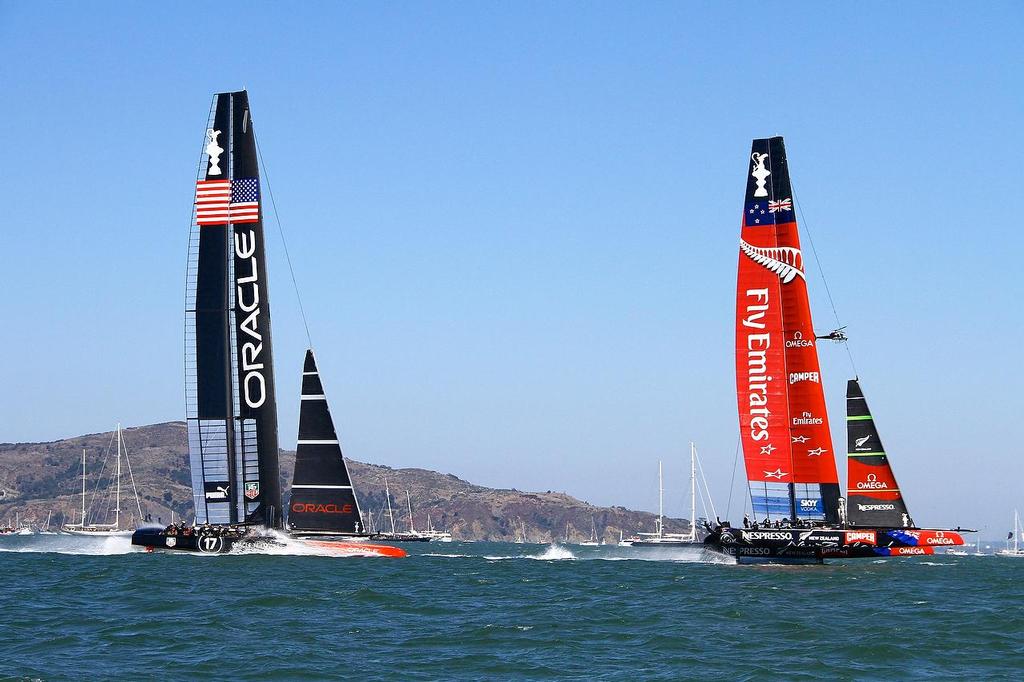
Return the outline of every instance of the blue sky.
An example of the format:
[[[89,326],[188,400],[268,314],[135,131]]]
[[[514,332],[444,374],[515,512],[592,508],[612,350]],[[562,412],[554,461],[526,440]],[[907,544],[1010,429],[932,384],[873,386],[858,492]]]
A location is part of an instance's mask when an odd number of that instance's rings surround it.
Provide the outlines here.
[[[183,417],[183,284],[192,189],[211,93],[246,87],[325,381],[347,454],[364,461],[439,469],[488,485],[569,492],[595,503],[655,507],[657,459],[665,459],[670,512],[683,513],[687,441],[698,442],[719,507],[726,507],[737,433],[732,334],[737,245],[750,138],[784,134],[806,235],[812,236],[870,403],[917,522],[987,526],[996,538],[1024,502],[1020,354],[1022,142],[1021,5],[1013,3],[867,3],[821,6],[815,3],[401,3],[176,3],[152,4],[0,2],[1,238],[0,441],[44,440]],[[306,342],[279,237],[268,235],[282,445],[294,444],[300,364]],[[843,394],[851,369],[842,347],[821,348],[837,451],[844,452]],[[808,268],[817,328],[836,326],[816,266]]]

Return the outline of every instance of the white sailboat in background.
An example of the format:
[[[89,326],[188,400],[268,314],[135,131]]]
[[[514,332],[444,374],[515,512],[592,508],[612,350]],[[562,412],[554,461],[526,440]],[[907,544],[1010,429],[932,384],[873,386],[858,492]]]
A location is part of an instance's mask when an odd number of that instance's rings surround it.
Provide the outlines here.
[[[43,535],[55,535],[59,534],[55,531],[51,530],[52,510],[49,510],[47,518],[46,523],[42,530],[39,531],[38,534]]]
[[[688,533],[664,533],[664,520],[663,499],[664,495],[662,463],[659,459],[659,512],[654,533],[638,533],[636,537],[629,539],[628,543],[632,546],[672,546],[681,547],[702,545],[702,539],[697,532],[696,506],[697,496],[697,472],[698,460],[695,446],[692,441],[690,445],[691,463],[691,500],[690,529]],[[620,545],[624,544],[620,539]]]
[[[429,511],[427,517],[427,529],[421,533],[430,539],[430,541],[443,542],[452,542],[453,538],[450,532],[446,530],[438,530],[433,528]]]
[[[598,540],[596,532],[596,524],[594,519],[592,516],[592,532],[589,540],[580,543],[581,546],[600,546],[602,543]]]
[[[1017,510],[1014,511],[1014,528],[1011,535],[1007,539],[1007,547],[995,553],[1000,556],[1024,558],[1024,551],[1020,547],[1021,531],[1019,514]],[[1009,543],[1011,536],[1014,544],[1011,550]]]
[[[117,455],[116,460],[116,473],[114,479],[114,523],[87,523],[86,493],[86,452],[84,447],[82,454],[82,497],[81,516],[79,522],[66,524],[61,528],[62,532],[84,536],[101,537],[108,536],[131,536],[134,530],[133,526],[135,521],[141,521],[143,517],[134,477],[123,441],[121,426],[119,423],[116,430]],[[138,513],[138,517],[122,527],[121,522],[121,497],[122,455],[127,466]]]
[[[394,542],[425,542],[430,540],[431,538],[415,530],[413,520],[411,504],[411,498],[407,489],[407,501],[409,517],[410,530],[407,532],[401,532],[397,531],[395,523],[394,513],[391,505],[389,484],[386,475],[384,478],[386,505],[391,528],[390,532],[384,531],[380,531],[371,534],[371,538],[375,540],[384,540]]]
[[[24,526],[21,525],[20,520],[18,513],[16,513],[15,519],[15,534],[25,536],[34,534],[32,528],[26,525]]]

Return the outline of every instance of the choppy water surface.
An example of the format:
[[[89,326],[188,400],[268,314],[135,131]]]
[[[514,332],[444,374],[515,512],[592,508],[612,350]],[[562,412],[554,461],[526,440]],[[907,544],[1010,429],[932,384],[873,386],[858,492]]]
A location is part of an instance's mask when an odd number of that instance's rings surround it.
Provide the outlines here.
[[[224,676],[235,679],[677,679],[707,676],[747,679],[863,679],[966,676],[1020,680],[1024,654],[1024,561],[994,557],[947,557],[853,561],[801,567],[740,567],[681,550],[466,543],[410,545],[407,559],[345,558],[278,553],[214,557],[131,552],[127,538],[0,537],[0,679],[189,679]]]

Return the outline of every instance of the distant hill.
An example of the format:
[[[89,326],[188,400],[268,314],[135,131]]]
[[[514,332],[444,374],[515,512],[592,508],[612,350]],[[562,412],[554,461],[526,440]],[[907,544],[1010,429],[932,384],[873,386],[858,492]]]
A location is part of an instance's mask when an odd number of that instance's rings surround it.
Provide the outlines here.
[[[620,531],[627,536],[638,531],[654,531],[656,515],[618,507],[596,507],[562,492],[523,492],[513,489],[494,489],[470,483],[450,474],[415,468],[399,469],[348,460],[361,507],[379,526],[385,501],[384,476],[388,478],[397,527],[408,529],[405,490],[411,495],[416,529],[425,528],[428,514],[434,527],[449,529],[457,540],[515,540],[525,533],[527,541],[546,542],[564,539],[567,525],[572,542],[590,538],[592,522],[606,542],[618,541]],[[105,432],[45,443],[0,444],[0,522],[19,514],[23,522],[42,526],[51,510],[54,524],[80,516],[82,449],[86,451],[87,485],[90,499],[100,471],[106,479],[114,465],[113,433]],[[172,513],[187,519],[193,515],[185,422],[170,422],[122,430],[145,513],[168,522]],[[287,492],[294,464],[294,451],[281,451],[282,488]],[[123,472],[123,489],[128,491],[120,507],[135,516],[128,471]],[[666,532],[686,532],[689,527],[686,520],[665,518]],[[114,504],[99,502],[95,508],[110,509]]]

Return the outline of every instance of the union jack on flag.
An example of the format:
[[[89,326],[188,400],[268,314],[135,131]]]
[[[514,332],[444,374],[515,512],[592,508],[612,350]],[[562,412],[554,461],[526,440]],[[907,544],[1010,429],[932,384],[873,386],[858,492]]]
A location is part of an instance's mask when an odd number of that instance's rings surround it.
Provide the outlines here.
[[[769,201],[769,211],[772,213],[776,213],[780,211],[792,211],[792,202],[791,198],[785,198],[787,199],[776,201]]]

